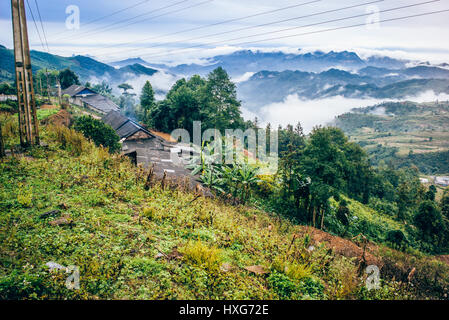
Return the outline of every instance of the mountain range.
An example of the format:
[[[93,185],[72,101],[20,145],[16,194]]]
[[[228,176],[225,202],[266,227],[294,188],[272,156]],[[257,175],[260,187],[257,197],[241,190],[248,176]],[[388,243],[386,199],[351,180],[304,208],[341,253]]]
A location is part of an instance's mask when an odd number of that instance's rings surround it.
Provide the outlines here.
[[[102,80],[107,80],[116,83],[127,80],[131,76],[150,76],[157,72],[157,70],[146,67],[140,64],[128,64],[119,69],[115,67],[101,62],[89,57],[79,55],[70,57],[64,57],[34,50],[31,50],[30,55],[31,56],[33,72],[46,68],[59,70],[69,68],[78,74],[82,82],[89,81],[94,82],[98,82]],[[1,45],[0,46],[0,82],[5,81],[14,81],[14,51]]]
[[[44,68],[57,69],[70,68],[78,74],[82,82],[89,81],[94,83],[106,80],[113,86],[123,82],[136,80],[149,79],[154,82],[159,81],[167,82],[163,77],[169,75],[171,83],[181,77],[188,77],[194,74],[206,75],[214,69],[220,66],[224,68],[237,83],[238,96],[248,110],[256,111],[263,106],[271,103],[283,101],[287,96],[295,94],[302,99],[317,99],[335,96],[352,98],[403,99],[431,90],[436,93],[449,93],[449,64],[432,65],[427,62],[418,62],[384,56],[374,56],[362,58],[354,52],[344,51],[339,52],[331,51],[326,53],[322,51],[290,53],[278,52],[268,52],[244,50],[203,60],[201,64],[182,64],[173,66],[148,62],[141,58],[133,58],[105,63],[91,57],[81,56],[64,57],[34,50],[30,52],[34,71]],[[14,63],[13,50],[0,45],[0,81],[14,81]],[[159,72],[161,77],[151,77]],[[152,83],[155,87],[159,89],[158,83]],[[165,84],[165,91],[170,86]]]

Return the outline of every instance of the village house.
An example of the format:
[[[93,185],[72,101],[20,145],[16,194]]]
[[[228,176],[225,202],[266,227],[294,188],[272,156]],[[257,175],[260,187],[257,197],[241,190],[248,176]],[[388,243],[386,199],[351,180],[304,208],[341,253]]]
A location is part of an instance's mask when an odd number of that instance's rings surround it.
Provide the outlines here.
[[[448,187],[449,185],[449,176],[435,176],[434,179],[434,183],[443,187]]]
[[[141,165],[147,168],[154,166],[154,173],[159,177],[166,175],[170,177],[176,177],[180,178],[187,177],[191,177],[190,172],[183,161],[179,156],[180,150],[175,143],[168,141],[140,125],[136,121],[124,116],[118,111],[112,110],[102,117],[102,121],[112,127],[119,136],[122,147],[122,154],[129,156],[136,165]]]
[[[17,96],[15,95],[10,95],[0,94],[0,102],[4,102],[8,100],[15,100],[13,101],[17,100]]]
[[[119,107],[112,101],[108,98],[101,95],[97,93],[91,89],[83,86],[77,85],[73,85],[62,91],[62,96],[67,95],[69,96],[69,102],[78,106],[84,107],[92,110],[97,112],[101,114],[106,114],[112,110],[118,111]]]

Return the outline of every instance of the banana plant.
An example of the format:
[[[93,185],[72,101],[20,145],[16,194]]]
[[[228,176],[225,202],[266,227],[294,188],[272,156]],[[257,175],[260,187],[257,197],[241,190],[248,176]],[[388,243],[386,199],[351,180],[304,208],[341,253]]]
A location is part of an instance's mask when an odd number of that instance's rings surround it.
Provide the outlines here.
[[[260,182],[260,180],[257,176],[258,172],[258,168],[256,168],[252,167],[245,163],[244,163],[238,167],[238,179],[242,187],[241,190],[241,200],[244,204],[249,198],[251,193],[251,189],[253,185],[259,182]]]

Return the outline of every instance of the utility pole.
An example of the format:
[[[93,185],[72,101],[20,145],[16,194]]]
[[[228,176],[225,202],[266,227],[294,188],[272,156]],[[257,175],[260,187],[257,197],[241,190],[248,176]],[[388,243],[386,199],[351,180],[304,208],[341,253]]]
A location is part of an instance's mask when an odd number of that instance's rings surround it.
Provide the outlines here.
[[[38,121],[36,111],[36,106],[30,55],[24,0],[11,0],[13,33],[14,41],[15,71],[16,75],[17,97],[19,112],[19,122],[20,142],[23,147],[29,146],[33,144],[39,144],[39,132]]]
[[[58,97],[59,105],[62,106],[62,95],[61,86],[60,82],[59,77],[56,77],[58,89]]]
[[[5,152],[3,138],[2,134],[2,130],[1,121],[0,124],[0,158],[6,157],[5,156]]]
[[[46,75],[47,88],[47,92],[48,102],[51,106],[50,90],[50,87],[48,74],[48,70],[46,67],[45,71]]]

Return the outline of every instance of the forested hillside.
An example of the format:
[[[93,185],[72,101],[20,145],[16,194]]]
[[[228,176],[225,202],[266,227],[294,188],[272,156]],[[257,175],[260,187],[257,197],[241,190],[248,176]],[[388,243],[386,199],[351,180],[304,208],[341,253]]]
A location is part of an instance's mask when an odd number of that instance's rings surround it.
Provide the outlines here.
[[[416,166],[424,174],[445,174],[449,172],[449,130],[447,125],[449,121],[449,104],[446,100],[441,102],[425,103],[404,102],[398,103],[385,103],[365,108],[355,109],[351,112],[342,115],[335,119],[334,124],[339,127],[355,141],[364,147],[370,155],[373,164],[390,163],[398,167],[407,167]]]
[[[106,149],[96,147],[78,133],[65,127],[43,127],[43,139],[47,146],[33,149],[28,153],[3,160],[0,164],[0,181],[3,186],[0,195],[0,242],[2,263],[0,269],[0,297],[26,299],[313,299],[382,299],[443,298],[448,284],[449,265],[419,253],[404,253],[368,242],[368,249],[362,238],[356,243],[332,236],[316,229],[298,225],[294,220],[275,212],[268,213],[251,205],[231,205],[228,201],[199,197],[187,191],[182,184],[167,186],[157,182],[146,188],[147,171],[132,166],[128,159],[117,155],[110,155]],[[399,225],[353,200],[347,200],[348,206],[353,215],[365,220],[366,227],[375,222],[393,226]],[[80,290],[66,289],[64,271],[49,271],[49,262],[64,266],[77,265],[80,273]],[[364,263],[378,264],[381,268],[381,289],[368,291],[365,286]],[[332,219],[333,213],[327,217],[327,225]]]
[[[336,127],[317,127],[305,136],[300,124],[266,128],[267,151],[270,147],[270,137],[274,132],[278,135],[279,157],[277,170],[270,175],[262,172],[268,164],[257,154],[241,151],[231,163],[211,160],[225,156],[214,147],[226,147],[226,140],[204,140],[189,167],[202,185],[194,190],[185,180],[156,179],[151,167],[133,166],[130,159],[120,154],[120,138],[114,130],[85,107],[71,104],[63,97],[61,105],[49,106],[38,100],[42,145],[27,149],[19,146],[17,105],[11,101],[1,107],[1,126],[6,155],[1,161],[0,220],[1,265],[0,270],[0,298],[70,298],[93,299],[111,298],[180,299],[378,299],[445,298],[449,277],[447,261],[449,250],[449,190],[437,195],[436,187],[421,184],[417,167],[397,167],[380,163],[373,167],[368,153]],[[134,105],[129,83],[120,84],[123,93],[119,100],[132,103],[120,105],[124,114],[130,114],[146,128],[167,132],[180,127],[192,133],[192,121],[204,121],[204,129],[215,128],[224,135],[224,129],[261,129],[258,121],[243,121],[235,85],[223,68],[217,68],[204,78],[198,75],[176,81],[164,100],[156,101],[151,82],[146,82],[139,97],[140,103]],[[82,282],[79,290],[71,291],[64,286],[64,273],[52,269],[70,265],[79,267]],[[381,287],[375,290],[368,290],[365,283],[368,265],[380,268]],[[414,108],[392,104],[384,106],[384,114],[408,115]],[[362,111],[356,114],[371,117],[372,110]],[[446,105],[434,110],[446,110]]]

